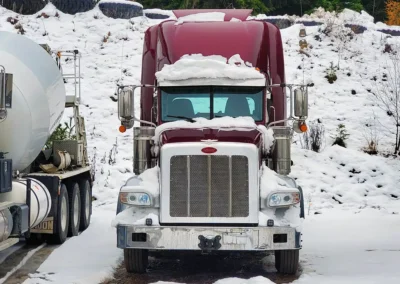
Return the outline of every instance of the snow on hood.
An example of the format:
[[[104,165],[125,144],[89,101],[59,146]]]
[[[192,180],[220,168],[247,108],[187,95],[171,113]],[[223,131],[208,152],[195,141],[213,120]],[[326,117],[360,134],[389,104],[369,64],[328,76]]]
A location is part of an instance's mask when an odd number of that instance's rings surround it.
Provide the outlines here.
[[[216,128],[220,130],[231,130],[235,129],[246,130],[253,130],[257,129],[262,133],[264,150],[268,152],[272,146],[274,141],[273,130],[271,129],[267,129],[265,126],[256,124],[253,118],[249,117],[239,117],[235,118],[229,117],[222,117],[220,118],[215,118],[210,120],[203,118],[194,118],[195,122],[193,123],[186,121],[181,120],[172,122],[165,123],[157,127],[155,131],[155,135],[153,139],[156,145],[159,144],[160,135],[166,130],[175,129],[195,129]]]
[[[201,54],[193,54],[191,55],[183,55],[176,63],[169,65],[165,65],[162,70],[155,74],[158,81],[160,83],[167,81],[177,81],[193,79],[227,79],[244,81],[242,80],[252,80],[256,79],[263,80],[263,85],[265,85],[265,76],[254,68],[251,63],[245,62],[242,59],[239,54],[237,54],[228,59],[222,56],[216,55],[208,56],[204,56]]]
[[[141,186],[145,187],[149,193],[153,195],[153,197],[158,197],[159,195],[159,169],[158,167],[154,167],[146,170],[141,174],[139,176],[140,181],[141,179],[140,186]]]

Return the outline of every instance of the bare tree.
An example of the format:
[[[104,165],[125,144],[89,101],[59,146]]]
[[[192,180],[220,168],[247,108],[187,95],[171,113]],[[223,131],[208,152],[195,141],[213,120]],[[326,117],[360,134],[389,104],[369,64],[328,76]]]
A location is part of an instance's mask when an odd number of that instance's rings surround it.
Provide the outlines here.
[[[376,81],[376,87],[373,96],[379,107],[386,112],[388,116],[390,116],[393,122],[392,127],[395,133],[395,146],[394,153],[399,155],[400,143],[400,56],[399,52],[400,48],[396,47],[389,55],[389,59],[386,63],[385,68],[385,76],[381,82]]]

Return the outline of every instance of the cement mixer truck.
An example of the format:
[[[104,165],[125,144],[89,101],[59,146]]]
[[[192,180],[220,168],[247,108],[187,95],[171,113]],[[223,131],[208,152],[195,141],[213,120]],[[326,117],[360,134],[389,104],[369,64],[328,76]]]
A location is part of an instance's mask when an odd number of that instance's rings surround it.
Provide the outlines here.
[[[61,245],[70,236],[75,236],[90,225],[93,176],[92,169],[88,161],[84,118],[79,114],[80,95],[80,53],[76,50],[53,52],[48,45],[40,45],[23,36],[7,32],[0,32],[0,251],[17,243],[24,236],[28,242],[34,243],[45,241]],[[58,140],[49,138],[59,127],[65,108],[73,108],[74,134]],[[66,58],[71,62],[71,74],[64,74],[61,62]],[[66,94],[66,83],[72,84],[74,92]]]

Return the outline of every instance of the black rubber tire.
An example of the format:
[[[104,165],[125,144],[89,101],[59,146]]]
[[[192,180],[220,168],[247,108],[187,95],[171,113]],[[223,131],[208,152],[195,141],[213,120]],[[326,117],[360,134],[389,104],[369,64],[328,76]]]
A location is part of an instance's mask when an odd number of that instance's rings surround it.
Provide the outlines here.
[[[146,273],[146,270],[148,266],[148,255],[149,253],[147,249],[124,249],[124,259],[126,270],[129,273],[143,274]],[[145,241],[145,236],[141,235],[134,234],[133,237],[133,241]]]
[[[148,13],[144,12],[146,17],[150,19],[168,19],[170,16],[162,14],[154,13]]]
[[[50,235],[48,239],[49,243],[56,244],[60,244],[64,243],[67,238],[69,227],[69,201],[67,189],[65,185],[61,183],[60,190],[60,195],[58,196],[56,212],[56,216],[54,218],[55,233],[52,235]],[[62,209],[62,205],[64,199],[66,201],[65,216],[66,220],[66,224],[64,228],[63,229],[61,219]]]
[[[96,0],[51,0],[51,1],[56,8],[64,13],[70,14],[74,14],[88,11],[93,9],[95,6],[97,2]]]
[[[88,179],[82,179],[79,185],[80,189],[81,201],[81,211],[80,226],[80,230],[83,231],[87,229],[89,227],[91,219],[91,215],[92,197],[90,183]],[[86,208],[87,209],[89,210],[89,214],[87,216],[86,212]],[[89,202],[87,205],[86,199],[89,198]],[[89,208],[86,207],[88,206]]]
[[[79,234],[80,223],[81,213],[81,198],[80,189],[78,183],[74,182],[75,183],[71,183],[69,188],[68,189],[69,202],[70,206],[69,215],[69,228],[68,237],[75,236]],[[75,212],[75,205],[79,207],[78,208],[77,212]],[[75,224],[74,219],[77,218],[77,222]],[[79,214],[76,217],[75,214]]]
[[[131,19],[131,18],[143,16],[143,9],[142,7],[130,4],[114,3],[110,3],[104,2],[106,3],[100,3],[99,6],[100,9],[105,16],[116,19]]]
[[[7,9],[12,10],[15,8],[15,12],[17,13],[21,13],[25,15],[29,15],[34,14],[38,12],[44,8],[46,6],[47,2],[42,0],[2,0],[1,2],[3,7]]]
[[[282,274],[290,274],[292,275],[297,273],[299,262],[299,250],[295,249],[297,250],[281,250],[275,251],[275,266],[278,272]]]
[[[299,185],[298,188],[300,192],[300,218],[306,219],[305,218],[305,211],[304,200],[304,196],[302,188]]]

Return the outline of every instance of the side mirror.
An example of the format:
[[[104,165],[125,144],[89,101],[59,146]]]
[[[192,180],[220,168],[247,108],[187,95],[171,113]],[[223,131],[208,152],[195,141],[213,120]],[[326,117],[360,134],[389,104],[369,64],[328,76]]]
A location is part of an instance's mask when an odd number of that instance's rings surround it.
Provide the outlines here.
[[[133,127],[134,115],[134,93],[133,89],[129,87],[124,87],[126,88],[121,89],[119,93],[118,94],[118,115],[123,125],[128,126],[132,125]]]
[[[294,115],[299,118],[305,119],[308,115],[308,93],[306,88],[306,90],[302,89],[295,89],[294,92]]]

